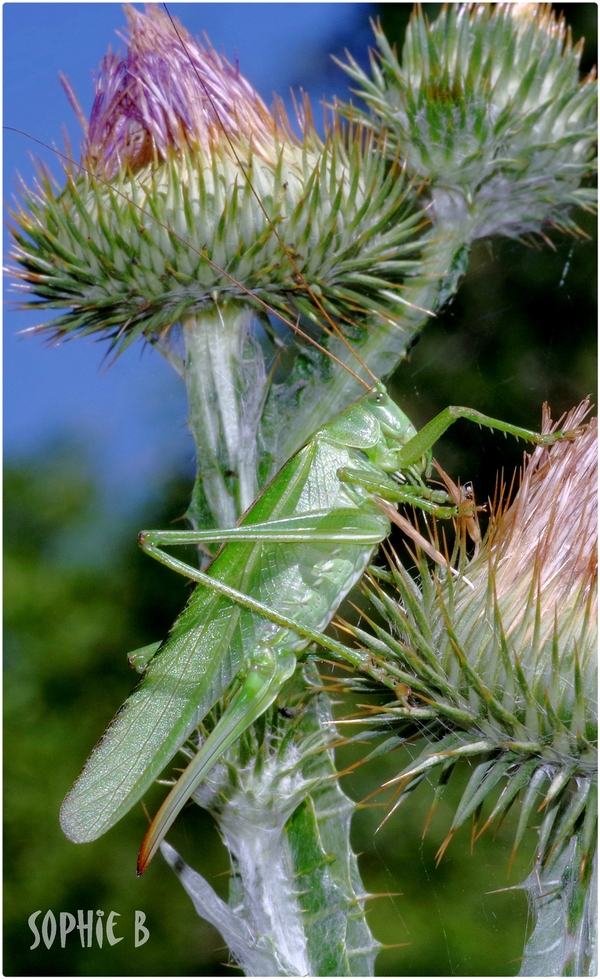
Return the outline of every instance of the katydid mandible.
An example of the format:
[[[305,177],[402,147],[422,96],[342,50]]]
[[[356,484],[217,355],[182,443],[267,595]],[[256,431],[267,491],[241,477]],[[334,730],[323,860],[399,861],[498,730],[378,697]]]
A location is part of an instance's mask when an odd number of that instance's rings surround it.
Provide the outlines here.
[[[140,681],[97,745],[61,807],[61,826],[74,843],[94,840],[110,828],[139,800],[215,703],[227,693],[230,701],[218,723],[164,801],[145,838],[137,867],[142,873],[187,800],[222,754],[273,702],[296,666],[297,656],[313,641],[343,654],[344,647],[322,634],[346,595],[363,574],[378,546],[390,533],[390,519],[377,503],[410,503],[443,518],[458,512],[445,492],[429,490],[422,477],[429,475],[432,445],[454,421],[462,417],[544,446],[570,434],[540,435],[462,407],[448,407],[418,432],[380,384],[322,428],[284,465],[233,529],[204,531],[142,531],[139,542],[146,552],[199,584],[168,635],[150,657]],[[205,574],[166,553],[161,547],[218,541],[224,544]]]

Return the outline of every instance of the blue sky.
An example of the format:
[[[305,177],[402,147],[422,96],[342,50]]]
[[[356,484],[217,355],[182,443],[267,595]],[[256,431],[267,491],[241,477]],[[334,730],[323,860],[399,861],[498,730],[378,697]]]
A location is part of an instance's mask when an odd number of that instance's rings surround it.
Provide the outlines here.
[[[140,344],[129,350],[108,371],[104,362],[105,345],[82,338],[50,348],[39,338],[17,336],[19,332],[44,320],[35,312],[15,311],[8,306],[4,315],[4,435],[6,457],[27,454],[61,436],[72,435],[89,446],[112,502],[127,504],[140,497],[160,470],[183,463],[193,469],[193,446],[186,428],[186,391],[171,368],[152,350]],[[269,104],[274,91],[287,96],[290,87],[306,89],[315,103],[334,94],[347,97],[345,75],[330,62],[329,51],[341,54],[345,46],[364,61],[371,36],[368,21],[374,10],[370,4],[322,3],[172,3],[168,7],[194,36],[206,31],[214,46],[231,60],[238,56],[241,70]],[[126,23],[119,3],[6,3],[3,7],[4,45],[4,125],[18,128],[44,142],[63,148],[63,126],[67,128],[74,149],[80,144],[80,130],[58,80],[59,70],[68,76],[86,112],[92,105],[92,75],[109,46],[120,47],[115,32]],[[20,134],[4,131],[4,200],[14,197],[16,171],[30,184],[33,172],[30,155],[47,159],[57,177],[61,171],[54,155]],[[15,295],[5,285],[5,298],[14,301]]]

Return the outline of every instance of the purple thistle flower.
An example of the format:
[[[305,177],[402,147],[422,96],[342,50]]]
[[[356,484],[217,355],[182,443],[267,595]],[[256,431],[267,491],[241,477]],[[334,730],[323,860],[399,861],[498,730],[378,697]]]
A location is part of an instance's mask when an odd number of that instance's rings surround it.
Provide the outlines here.
[[[180,150],[186,145],[199,145],[208,151],[216,142],[252,140],[254,149],[266,152],[271,159],[277,137],[290,138],[284,108],[278,102],[272,114],[241,72],[209,44],[205,46],[154,5],[148,5],[144,14],[129,6],[124,7],[129,27],[128,36],[122,36],[128,47],[124,56],[109,51],[102,62],[95,83],[95,96],[89,124],[67,79],[62,78],[63,85],[84,131],[83,158],[91,168],[109,180],[123,167],[139,168],[154,159],[166,159],[169,149]]]

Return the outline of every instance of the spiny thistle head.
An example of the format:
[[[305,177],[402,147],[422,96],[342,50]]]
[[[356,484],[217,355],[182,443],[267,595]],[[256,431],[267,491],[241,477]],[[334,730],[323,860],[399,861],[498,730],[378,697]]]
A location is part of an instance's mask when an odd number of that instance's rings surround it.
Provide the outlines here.
[[[395,323],[401,319],[403,282],[415,267],[424,220],[397,164],[389,167],[383,145],[355,128],[343,132],[335,120],[324,145],[315,134],[306,112],[303,139],[292,137],[280,104],[270,113],[245,79],[228,62],[172,24],[154,5],[145,14],[129,10],[129,48],[124,57],[108,54],[96,80],[96,96],[89,125],[71,95],[84,127],[83,167],[67,167],[67,185],[60,191],[44,173],[34,193],[24,189],[24,201],[14,215],[16,274],[40,298],[28,307],[71,309],[44,327],[58,337],[100,331],[121,349],[141,333],[152,341],[161,340],[175,322],[217,305],[248,303],[263,315],[266,307],[296,320],[299,312],[318,320],[320,304],[329,315],[350,322],[380,315]]]
[[[458,545],[459,575],[429,570],[424,558],[419,559],[421,578],[417,584],[398,560],[391,568],[398,593],[392,597],[379,587],[369,594],[389,629],[376,626],[374,638],[355,628],[354,633],[376,656],[381,669],[391,662],[399,683],[401,705],[387,705],[378,726],[386,726],[395,715],[401,729],[421,730],[428,743],[420,756],[390,783],[399,792],[414,788],[433,768],[440,767],[439,797],[455,764],[463,756],[478,762],[458,808],[447,841],[471,814],[478,818],[484,802],[505,778],[507,782],[482,828],[507,810],[522,789],[524,793],[515,850],[533,813],[540,807],[539,857],[545,859],[583,822],[586,842],[580,858],[585,862],[593,845],[595,820],[597,628],[597,426],[595,418],[573,440],[558,442],[549,449],[539,448],[527,458],[519,491],[510,508],[494,513],[479,554],[468,561],[463,544]],[[565,430],[580,427],[590,407],[584,402],[564,419]],[[555,431],[545,408],[543,432]]]
[[[374,28],[379,52],[371,57],[372,78],[351,59],[345,69],[358,84],[356,91],[371,108],[370,125],[386,124],[391,134],[389,146],[406,154],[410,171],[428,182],[433,214],[439,223],[465,226],[471,239],[495,233],[516,235],[539,230],[542,223],[549,220],[564,228],[576,228],[566,212],[570,204],[593,204],[593,192],[578,185],[594,169],[593,150],[596,139],[597,89],[594,72],[580,82],[579,72],[582,44],[573,45],[562,15],[556,18],[549,4],[524,3],[474,4],[447,4],[432,25],[417,6],[408,28],[400,61],[379,27]],[[369,126],[369,117],[347,107],[346,111]]]

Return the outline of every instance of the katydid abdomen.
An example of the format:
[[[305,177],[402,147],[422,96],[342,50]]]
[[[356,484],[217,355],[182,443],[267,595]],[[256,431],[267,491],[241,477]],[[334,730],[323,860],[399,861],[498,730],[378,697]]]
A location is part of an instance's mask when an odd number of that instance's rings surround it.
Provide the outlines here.
[[[61,808],[61,825],[66,835],[75,842],[92,841],[112,826],[139,800],[196,726],[224,693],[258,649],[268,647],[276,656],[303,651],[309,640],[201,584],[197,587],[137,685],[93,751]],[[339,469],[362,470],[376,478],[380,472],[355,445],[340,444],[340,420],[350,416],[351,426],[341,424],[341,438],[369,448],[382,436],[369,411],[362,419],[357,404],[319,432],[282,468],[242,519],[242,528],[303,515],[313,529],[300,530],[303,540],[263,541],[233,541],[225,544],[209,567],[210,578],[227,584],[298,624],[319,631],[325,628],[345,596],[362,575],[378,542],[386,538],[390,528],[388,520],[373,504],[367,491],[338,479]],[[319,534],[331,538],[341,522],[346,540],[314,539]]]

